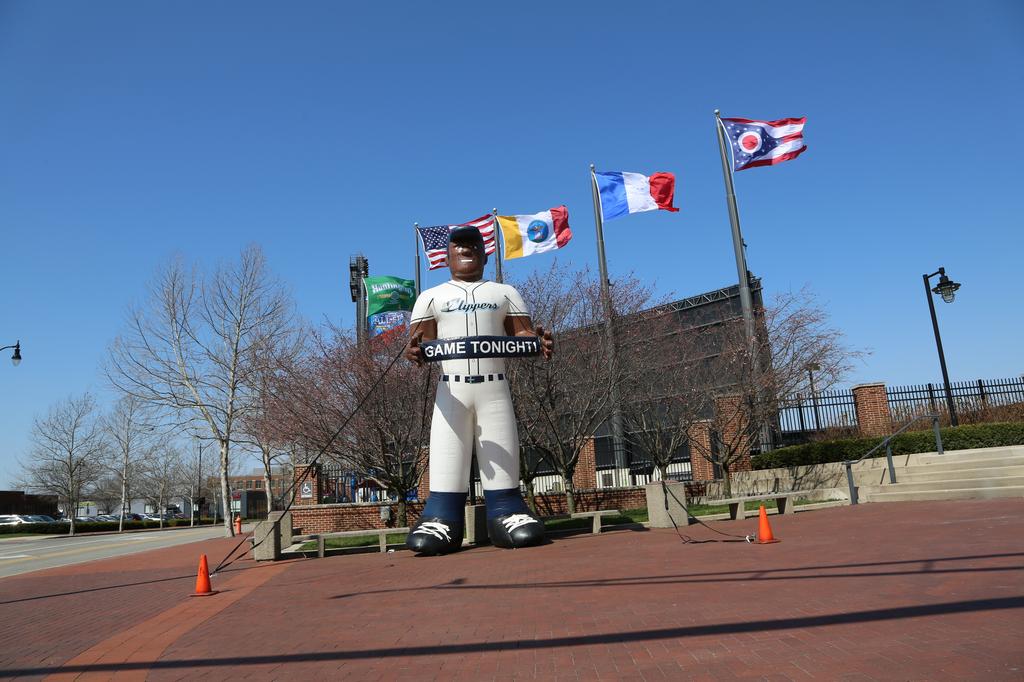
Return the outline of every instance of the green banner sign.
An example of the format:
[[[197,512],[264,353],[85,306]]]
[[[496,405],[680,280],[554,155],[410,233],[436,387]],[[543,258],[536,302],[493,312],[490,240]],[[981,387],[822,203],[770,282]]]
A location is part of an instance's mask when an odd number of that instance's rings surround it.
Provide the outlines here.
[[[367,318],[382,312],[405,311],[411,311],[416,297],[414,281],[390,276],[364,277],[364,284],[367,295]]]

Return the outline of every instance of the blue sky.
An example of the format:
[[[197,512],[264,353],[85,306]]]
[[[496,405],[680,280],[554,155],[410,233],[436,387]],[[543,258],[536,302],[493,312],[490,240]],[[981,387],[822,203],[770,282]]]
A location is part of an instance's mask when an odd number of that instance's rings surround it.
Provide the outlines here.
[[[940,376],[920,277],[942,265],[963,286],[954,305],[938,304],[951,379],[993,378],[1023,374],[1021,167],[1015,154],[1024,144],[1024,128],[1016,123],[1024,103],[1024,5],[1018,2],[807,3],[768,8],[764,3],[665,3],[644,15],[619,3],[390,3],[128,2],[52,3],[0,1],[0,346],[21,339],[25,360],[17,369],[0,362],[0,488],[9,481],[26,449],[32,418],[57,400],[88,389],[110,399],[99,367],[129,304],[140,299],[155,268],[174,254],[209,265],[235,257],[246,243],[258,242],[308,318],[352,324],[346,262],[356,252],[367,254],[372,274],[412,275],[412,225],[464,221],[498,206],[500,213],[532,213],[565,203],[575,238],[559,257],[597,266],[587,164],[601,169],[677,173],[677,212],[633,215],[605,226],[611,274],[635,271],[655,281],[659,293],[684,296],[733,284],[736,277],[712,114],[767,119],[807,115],[807,153],[790,163],[737,173],[736,186],[750,266],[770,293],[807,286],[818,295],[851,345],[874,352],[848,381],[927,382]],[[512,275],[550,264],[545,254],[507,264]],[[439,270],[424,277],[427,285],[443,280]]]

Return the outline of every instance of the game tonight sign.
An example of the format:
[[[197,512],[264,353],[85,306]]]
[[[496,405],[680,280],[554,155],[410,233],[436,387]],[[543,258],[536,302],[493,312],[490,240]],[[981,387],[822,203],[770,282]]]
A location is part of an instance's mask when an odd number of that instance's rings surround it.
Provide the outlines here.
[[[538,337],[498,336],[476,336],[452,339],[442,339],[425,342],[421,344],[424,357],[428,362],[450,360],[486,358],[527,357],[538,355],[540,351],[540,343]]]

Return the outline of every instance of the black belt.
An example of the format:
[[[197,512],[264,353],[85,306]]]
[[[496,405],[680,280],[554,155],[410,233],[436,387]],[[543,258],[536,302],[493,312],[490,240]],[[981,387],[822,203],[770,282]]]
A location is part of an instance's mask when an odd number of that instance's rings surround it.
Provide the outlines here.
[[[464,383],[471,384],[482,383],[486,381],[502,381],[506,379],[504,374],[475,375],[449,375],[445,374],[441,375],[441,381],[447,382]]]

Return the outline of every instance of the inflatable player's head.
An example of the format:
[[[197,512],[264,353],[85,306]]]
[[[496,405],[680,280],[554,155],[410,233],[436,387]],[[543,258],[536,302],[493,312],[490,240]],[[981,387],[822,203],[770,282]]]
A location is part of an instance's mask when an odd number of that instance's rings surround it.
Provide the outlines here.
[[[449,269],[453,279],[463,281],[478,281],[482,279],[484,267],[487,261],[487,257],[483,238],[479,230],[473,226],[460,226],[450,231],[447,257]]]

